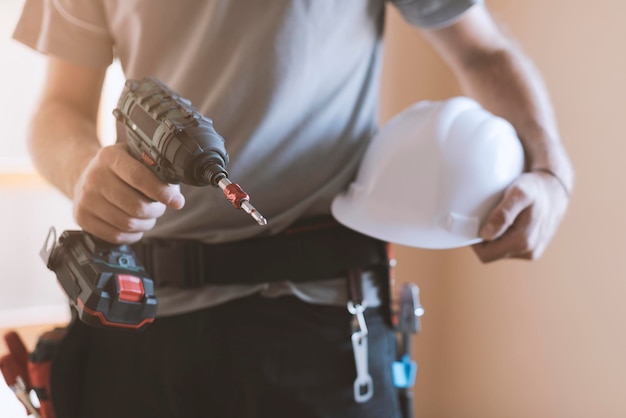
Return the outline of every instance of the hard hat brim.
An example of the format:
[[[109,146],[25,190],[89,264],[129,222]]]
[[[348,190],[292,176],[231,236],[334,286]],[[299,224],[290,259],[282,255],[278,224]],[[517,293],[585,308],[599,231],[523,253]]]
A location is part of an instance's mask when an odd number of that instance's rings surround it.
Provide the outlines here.
[[[349,228],[361,233],[390,243],[425,249],[450,249],[464,247],[484,241],[478,236],[477,227],[476,231],[460,233],[459,231],[450,231],[443,227],[421,227],[417,225],[410,225],[406,222],[394,219],[389,216],[382,216],[374,217],[371,211],[360,210],[353,200],[345,194],[340,194],[334,198],[331,207],[332,214],[337,221]]]

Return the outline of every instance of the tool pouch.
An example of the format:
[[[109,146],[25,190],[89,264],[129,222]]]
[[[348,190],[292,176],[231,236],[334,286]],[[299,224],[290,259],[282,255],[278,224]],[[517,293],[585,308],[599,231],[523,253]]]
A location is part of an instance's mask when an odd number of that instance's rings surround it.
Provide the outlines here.
[[[14,331],[7,332],[3,337],[9,349],[9,353],[0,359],[0,367],[7,383],[21,402],[25,405],[27,412],[41,418],[55,418],[50,392],[50,373],[52,362],[60,344],[65,335],[65,328],[56,328],[45,333],[39,337],[35,350],[29,354],[20,336]],[[33,391],[39,402],[38,407],[31,402]]]
[[[47,332],[40,336],[36,345],[35,350],[29,355],[28,370],[29,376],[32,388],[35,392],[39,400],[40,406],[40,413],[42,418],[54,418],[55,416],[51,398],[50,375],[53,360],[66,333],[66,328],[57,328]]]

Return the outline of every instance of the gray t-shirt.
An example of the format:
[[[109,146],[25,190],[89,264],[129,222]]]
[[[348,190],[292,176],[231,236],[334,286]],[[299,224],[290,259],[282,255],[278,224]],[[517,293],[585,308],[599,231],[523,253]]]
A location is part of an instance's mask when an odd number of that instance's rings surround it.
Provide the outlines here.
[[[231,180],[240,184],[250,194],[253,203],[270,223],[260,228],[246,213],[234,210],[217,189],[181,186],[187,202],[182,211],[167,211],[147,236],[190,238],[212,243],[239,240],[263,234],[277,233],[295,220],[303,217],[329,213],[331,199],[350,184],[369,140],[376,128],[385,0],[274,0],[256,1],[234,0],[209,1],[187,0],[27,0],[14,35],[15,39],[39,51],[86,66],[105,67],[118,58],[127,78],[135,79],[153,75],[188,99],[204,114],[211,118],[217,131],[224,137],[230,158],[228,169]],[[168,315],[195,310],[256,292],[272,296],[290,293],[312,303],[345,304],[345,282],[336,277],[327,280],[295,285],[288,281],[254,286],[208,286],[195,290],[159,289],[159,315]],[[411,24],[423,27],[441,27],[449,24],[480,0],[394,0],[394,4]],[[365,280],[365,295],[370,304],[377,304],[377,294],[371,281]]]

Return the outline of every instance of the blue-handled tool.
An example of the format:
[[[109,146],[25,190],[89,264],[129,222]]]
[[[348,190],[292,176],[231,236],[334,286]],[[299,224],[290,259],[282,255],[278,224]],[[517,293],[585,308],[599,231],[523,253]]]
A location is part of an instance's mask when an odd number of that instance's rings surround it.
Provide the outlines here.
[[[392,366],[392,373],[394,382],[394,386],[398,388],[402,413],[404,418],[414,418],[412,388],[414,384],[417,371],[417,363],[411,359],[411,337],[421,331],[421,316],[425,313],[419,299],[419,288],[416,284],[406,283],[400,290],[398,301],[398,314],[397,330],[400,334],[399,349],[399,360],[394,362]]]

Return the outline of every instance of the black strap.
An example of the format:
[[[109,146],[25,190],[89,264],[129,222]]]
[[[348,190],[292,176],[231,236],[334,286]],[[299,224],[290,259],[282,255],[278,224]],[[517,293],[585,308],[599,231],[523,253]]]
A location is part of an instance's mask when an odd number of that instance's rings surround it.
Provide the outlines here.
[[[153,279],[156,287],[169,286],[191,288],[207,284],[250,284],[283,281],[301,282],[342,277],[356,267],[364,270],[388,267],[386,243],[346,228],[329,217],[298,223],[278,235],[219,244],[205,244],[191,240],[147,239],[133,246],[137,256]]]
[[[347,293],[349,301],[355,304],[362,305],[364,297],[363,294],[363,284],[362,269],[358,267],[355,267],[348,270],[346,279],[347,287]]]

